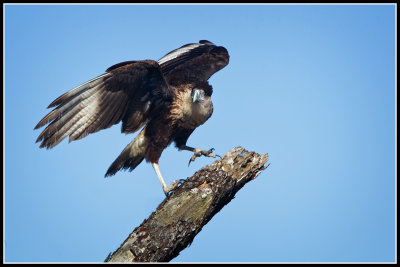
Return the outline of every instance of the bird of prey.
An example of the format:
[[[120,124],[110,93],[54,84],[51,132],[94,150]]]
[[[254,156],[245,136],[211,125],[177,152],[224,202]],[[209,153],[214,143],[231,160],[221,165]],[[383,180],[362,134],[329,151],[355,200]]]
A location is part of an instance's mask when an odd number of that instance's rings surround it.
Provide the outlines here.
[[[213,88],[207,81],[212,75],[226,66],[229,61],[229,55],[226,48],[218,46],[207,40],[200,40],[199,43],[193,43],[187,44],[170,52],[157,61],[149,60],[126,61],[112,66],[103,74],[82,84],[58,97],[47,108],[55,108],[50,112],[36,125],[35,130],[48,124],[35,142],[41,142],[40,147],[53,148],[69,135],[69,142],[83,138],[89,134],[108,128],[122,121],[121,133],[133,133],[142,129],[133,141],[129,143],[108,169],[105,176],[110,176],[122,169],[132,171],[144,160],[151,163],[161,183],[164,193],[167,195],[179,185],[180,181],[174,181],[168,187],[161,174],[158,163],[163,150],[173,142],[179,150],[187,150],[194,153],[189,162],[194,161],[198,156],[216,157],[212,149],[206,150],[191,147],[186,145],[188,138],[196,128],[204,123],[212,115],[213,109],[211,98]]]

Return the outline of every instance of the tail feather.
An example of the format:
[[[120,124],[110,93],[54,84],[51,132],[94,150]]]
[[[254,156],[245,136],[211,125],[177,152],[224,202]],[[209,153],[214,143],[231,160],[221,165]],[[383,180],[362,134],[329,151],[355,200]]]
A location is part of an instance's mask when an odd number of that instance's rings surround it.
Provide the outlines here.
[[[134,140],[125,147],[125,148],[117,158],[111,165],[107,171],[105,177],[114,175],[117,172],[122,169],[132,171],[143,161],[147,147],[148,143],[148,138],[144,134],[144,128]]]

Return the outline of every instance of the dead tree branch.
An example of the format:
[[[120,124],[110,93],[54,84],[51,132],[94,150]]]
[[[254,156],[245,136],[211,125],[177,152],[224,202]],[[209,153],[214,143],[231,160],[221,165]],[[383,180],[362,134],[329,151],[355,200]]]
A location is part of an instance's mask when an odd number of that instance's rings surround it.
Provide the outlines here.
[[[220,160],[202,168],[186,181],[158,206],[156,210],[135,229],[116,251],[107,257],[106,262],[167,262],[171,260],[190,244],[206,223],[228,203],[233,199],[237,191],[241,189],[246,183],[256,178],[262,171],[268,167],[263,165],[268,161],[268,154],[261,155],[254,152],[249,152],[241,147],[237,147],[226,153]]]

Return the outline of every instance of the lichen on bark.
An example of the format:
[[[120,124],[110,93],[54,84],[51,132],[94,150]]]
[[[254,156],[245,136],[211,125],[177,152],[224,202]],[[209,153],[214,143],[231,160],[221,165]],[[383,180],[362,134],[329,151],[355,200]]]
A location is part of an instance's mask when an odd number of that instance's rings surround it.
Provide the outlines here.
[[[157,209],[134,230],[116,251],[107,257],[106,262],[163,262],[170,261],[189,245],[207,222],[227,204],[233,199],[235,194],[248,182],[254,179],[266,168],[265,164],[268,160],[268,154],[261,155],[254,152],[250,152],[241,147],[237,147],[226,153],[221,159],[202,168],[189,178],[156,208]]]

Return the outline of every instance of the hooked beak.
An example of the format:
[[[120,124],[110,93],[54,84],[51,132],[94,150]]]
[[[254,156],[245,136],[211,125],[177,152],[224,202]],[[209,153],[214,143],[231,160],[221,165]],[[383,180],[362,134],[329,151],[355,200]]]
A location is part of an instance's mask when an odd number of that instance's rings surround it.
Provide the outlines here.
[[[202,96],[200,92],[200,90],[196,89],[195,88],[192,101],[194,102],[198,102],[202,100]]]

